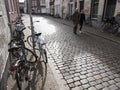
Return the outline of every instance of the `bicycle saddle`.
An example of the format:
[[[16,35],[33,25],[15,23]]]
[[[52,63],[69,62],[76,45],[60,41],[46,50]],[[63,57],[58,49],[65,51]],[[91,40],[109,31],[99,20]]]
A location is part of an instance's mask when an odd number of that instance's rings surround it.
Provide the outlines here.
[[[39,33],[35,34],[35,36],[40,36],[41,34],[42,33]]]

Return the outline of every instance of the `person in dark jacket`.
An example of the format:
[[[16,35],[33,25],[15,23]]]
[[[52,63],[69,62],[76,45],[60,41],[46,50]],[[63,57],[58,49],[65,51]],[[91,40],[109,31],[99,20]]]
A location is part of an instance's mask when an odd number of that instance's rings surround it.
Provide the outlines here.
[[[79,22],[79,13],[77,8],[73,14],[72,19],[74,25],[73,29],[73,33],[77,34],[77,29]]]
[[[79,23],[80,25],[80,32],[81,34],[81,30],[83,26],[83,24],[85,20],[85,15],[83,10],[81,10],[80,15]]]

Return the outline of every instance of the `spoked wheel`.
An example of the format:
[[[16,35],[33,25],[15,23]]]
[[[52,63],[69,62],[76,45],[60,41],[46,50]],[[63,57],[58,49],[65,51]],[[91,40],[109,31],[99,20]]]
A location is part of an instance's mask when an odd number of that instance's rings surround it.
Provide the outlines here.
[[[47,65],[44,61],[44,58],[42,54],[41,56],[39,49],[35,48],[35,51],[39,59],[36,64],[36,70],[34,74],[34,78],[33,78],[32,82],[36,82],[36,87],[40,86],[39,87],[41,88],[38,90],[45,90],[43,89],[46,81],[47,73]],[[36,88],[33,89],[36,90]],[[36,80],[36,78],[37,78],[37,79]],[[41,84],[38,84],[39,83]],[[38,85],[38,86],[37,86],[37,85]]]
[[[22,81],[20,75],[18,71],[16,71],[15,74],[16,83],[18,88],[18,90],[22,90]]]

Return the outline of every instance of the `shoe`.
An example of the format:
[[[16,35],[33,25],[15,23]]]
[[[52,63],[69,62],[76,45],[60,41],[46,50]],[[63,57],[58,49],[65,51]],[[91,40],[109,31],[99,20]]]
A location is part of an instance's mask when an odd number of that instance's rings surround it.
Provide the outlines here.
[[[79,33],[82,33],[82,31],[79,31]]]
[[[77,34],[75,31],[74,34]]]

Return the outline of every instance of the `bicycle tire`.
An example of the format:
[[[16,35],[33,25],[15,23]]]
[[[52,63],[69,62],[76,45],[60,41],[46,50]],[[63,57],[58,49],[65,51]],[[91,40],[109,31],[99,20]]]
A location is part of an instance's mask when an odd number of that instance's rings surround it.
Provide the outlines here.
[[[41,61],[45,63],[46,65],[48,62],[47,53],[45,49],[41,51],[37,48],[35,48],[35,51],[40,60]]]
[[[37,57],[38,57],[33,51],[25,47],[26,59],[29,63],[35,63],[37,61]],[[17,57],[15,58],[20,58],[22,56],[22,52],[20,47],[16,52],[16,50],[12,52],[13,56]],[[16,53],[17,53],[17,54],[16,55]]]
[[[30,47],[33,47],[32,39],[32,35],[31,35],[27,37],[27,42]]]
[[[19,90],[22,90],[22,84],[21,84],[19,76],[18,71],[16,71],[15,76],[17,86]]]
[[[44,49],[42,53],[41,54],[41,61],[43,61],[46,65],[48,62],[47,53],[45,49]]]
[[[47,53],[45,49],[41,51],[39,51],[41,56],[43,57],[43,58],[42,62],[43,60],[45,64],[48,62]],[[32,35],[31,35],[27,37],[27,41],[29,45],[29,46],[33,47],[32,42]],[[35,49],[38,50],[40,49]]]

